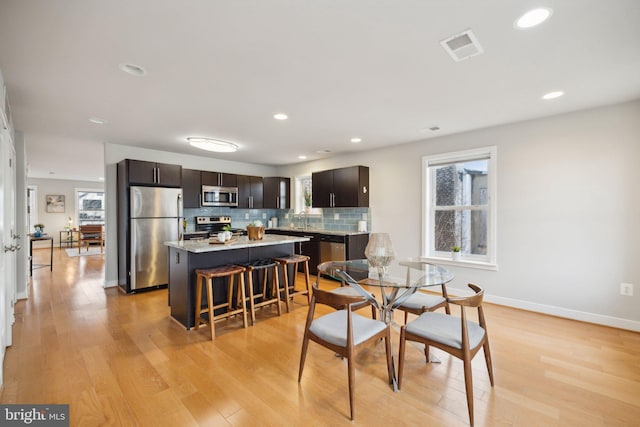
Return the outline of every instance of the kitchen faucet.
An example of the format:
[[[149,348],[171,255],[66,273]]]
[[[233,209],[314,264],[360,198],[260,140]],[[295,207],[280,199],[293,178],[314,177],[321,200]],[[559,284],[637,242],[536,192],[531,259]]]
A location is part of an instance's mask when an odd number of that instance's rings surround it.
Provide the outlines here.
[[[302,227],[305,231],[306,230],[309,228],[309,220],[308,215],[304,212],[300,212],[300,213],[298,216],[299,219],[303,219],[302,223]]]

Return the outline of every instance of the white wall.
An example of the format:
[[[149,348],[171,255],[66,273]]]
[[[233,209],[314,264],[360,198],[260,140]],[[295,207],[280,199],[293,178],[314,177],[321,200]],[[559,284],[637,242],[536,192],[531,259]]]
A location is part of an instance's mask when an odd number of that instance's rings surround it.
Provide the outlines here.
[[[421,247],[422,219],[421,156],[493,145],[498,146],[498,271],[451,267],[457,276],[451,286],[455,289],[463,289],[469,281],[485,286],[488,301],[599,323],[640,330],[640,193],[640,101],[627,103],[432,139],[391,148],[341,156],[337,158],[280,168],[277,174],[292,177],[320,170],[359,164],[370,167],[371,232],[390,232],[398,258],[420,255]],[[635,297],[619,296],[620,282],[635,283]]]
[[[54,245],[58,245],[61,230],[68,225],[68,217],[72,218],[74,227],[78,226],[76,219],[76,210],[75,191],[77,188],[88,189],[104,189],[104,183],[102,182],[49,179],[27,178],[27,185],[37,186],[37,210],[36,221],[45,225],[45,232],[54,238]],[[46,195],[65,195],[65,213],[52,213],[46,212]],[[33,247],[45,247],[51,243],[45,242],[35,242]],[[33,228],[28,233],[34,233]]]
[[[134,159],[181,165],[185,168],[191,169],[260,176],[276,176],[276,167],[216,159],[200,156],[195,156],[152,150],[129,146],[106,143],[104,157],[105,161],[106,235],[106,241],[117,241],[117,168],[117,163],[124,159]],[[118,279],[118,268],[117,245],[106,244],[105,287],[116,286]]]

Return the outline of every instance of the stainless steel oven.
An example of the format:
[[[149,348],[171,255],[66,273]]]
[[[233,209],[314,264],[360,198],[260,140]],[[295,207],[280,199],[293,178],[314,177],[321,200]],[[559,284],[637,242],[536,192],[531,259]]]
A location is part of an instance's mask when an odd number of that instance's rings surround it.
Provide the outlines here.
[[[202,188],[201,202],[202,206],[225,206],[238,207],[238,187],[224,187],[203,185]]]

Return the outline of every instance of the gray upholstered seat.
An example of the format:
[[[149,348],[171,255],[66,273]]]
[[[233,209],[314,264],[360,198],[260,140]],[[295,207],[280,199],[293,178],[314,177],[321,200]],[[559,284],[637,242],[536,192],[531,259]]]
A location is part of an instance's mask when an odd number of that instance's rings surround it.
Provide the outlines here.
[[[347,310],[339,310],[323,316],[313,321],[309,329],[315,335],[321,339],[339,346],[347,346]],[[382,321],[366,318],[354,313],[352,315],[353,340],[353,344],[357,345],[366,341],[366,340],[384,330],[386,326]]]
[[[453,348],[462,349],[462,336],[460,318],[440,313],[430,312],[425,312],[413,321],[409,322],[406,326],[407,332],[412,334],[417,335],[429,340],[436,341]],[[467,321],[467,327],[470,347],[476,347],[483,339],[485,334],[485,330],[475,322]]]
[[[414,310],[419,310],[425,307],[432,307],[439,306],[443,305],[446,301],[444,297],[438,295],[434,295],[428,294],[421,292],[416,292],[401,304],[401,307],[408,308]]]

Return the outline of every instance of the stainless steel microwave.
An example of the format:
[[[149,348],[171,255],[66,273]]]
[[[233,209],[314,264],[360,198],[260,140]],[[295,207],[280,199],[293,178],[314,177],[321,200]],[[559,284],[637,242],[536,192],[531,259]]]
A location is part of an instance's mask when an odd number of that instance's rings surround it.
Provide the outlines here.
[[[228,187],[210,186],[202,185],[201,204],[203,206],[225,206],[238,207],[238,187]]]

